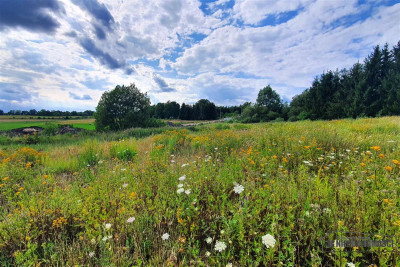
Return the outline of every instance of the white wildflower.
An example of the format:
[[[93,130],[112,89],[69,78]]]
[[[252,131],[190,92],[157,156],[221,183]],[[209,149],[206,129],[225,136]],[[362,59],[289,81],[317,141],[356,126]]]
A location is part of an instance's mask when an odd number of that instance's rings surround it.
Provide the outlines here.
[[[227,246],[226,245],[224,242],[220,241],[216,241],[215,247],[215,251],[216,250],[219,252],[221,252],[225,250]]]
[[[103,240],[104,242],[112,238],[111,234],[110,236],[105,236],[102,238],[102,242]]]
[[[331,213],[331,209],[327,208],[324,208],[323,211],[325,213]]]
[[[177,191],[178,194],[180,194],[184,192],[186,190],[183,188],[179,188]]]
[[[206,257],[208,257],[212,254],[208,251],[205,253]]]
[[[236,184],[233,190],[236,194],[239,194],[243,192],[244,190],[244,189],[243,185],[237,184]]]
[[[182,175],[184,176],[179,177],[179,181],[184,181],[186,179],[186,175]]]
[[[205,240],[206,243],[211,244],[213,239],[211,237],[207,237]]]
[[[105,224],[105,229],[108,230],[111,228],[112,224],[108,223]]]
[[[185,189],[185,194],[188,195],[192,192],[191,191],[190,189],[186,190]]]
[[[347,265],[349,267],[355,267],[355,264],[351,262],[348,262]]]
[[[135,217],[131,217],[127,219],[127,223],[133,223],[131,222],[135,221]]]
[[[171,163],[175,163],[175,160],[171,160]]]
[[[161,238],[163,239],[161,240],[165,240],[164,241],[169,239],[170,235],[168,233],[164,233]]]
[[[122,172],[126,171],[126,168],[122,168],[121,171],[124,171]]]
[[[183,184],[178,184],[178,188],[182,188],[183,186]]]
[[[232,263],[228,263],[227,265],[226,263],[226,267],[232,267],[233,266]]]
[[[91,252],[88,254],[90,258],[94,257],[95,256],[95,252],[91,251],[93,252]]]
[[[190,164],[184,163],[186,164],[182,164],[181,167],[185,167],[189,165]]]
[[[274,246],[276,242],[275,238],[272,235],[268,234],[263,236],[262,237],[262,242],[267,248],[271,248],[274,247]]]
[[[96,244],[96,240],[95,239],[91,239],[90,243],[91,241],[91,244],[95,245],[93,244]]]
[[[125,188],[129,185],[126,183],[125,183],[123,184],[123,188]]]

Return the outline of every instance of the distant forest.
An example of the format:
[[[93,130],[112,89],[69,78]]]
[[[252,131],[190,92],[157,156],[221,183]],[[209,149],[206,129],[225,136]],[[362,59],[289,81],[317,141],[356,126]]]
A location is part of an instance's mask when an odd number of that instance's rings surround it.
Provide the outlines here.
[[[211,120],[228,117],[237,118],[238,121],[245,122],[277,121],[316,120],[320,119],[325,120],[345,118],[370,117],[396,115],[400,115],[400,40],[391,50],[387,44],[382,47],[377,45],[363,63],[357,62],[349,69],[343,69],[334,71],[330,70],[316,77],[310,87],[292,99],[291,103],[283,103],[282,99],[269,85],[259,91],[256,103],[247,102],[238,106],[218,106],[206,99],[202,99],[192,105],[183,103],[182,105],[174,101],[170,101],[149,106],[147,110],[149,117],[159,119],[204,120]],[[43,110],[37,111],[33,109],[29,111],[11,110],[6,114],[0,109],[0,115],[63,116],[67,118],[73,116],[93,116],[94,112],[89,110],[82,112],[73,111]]]

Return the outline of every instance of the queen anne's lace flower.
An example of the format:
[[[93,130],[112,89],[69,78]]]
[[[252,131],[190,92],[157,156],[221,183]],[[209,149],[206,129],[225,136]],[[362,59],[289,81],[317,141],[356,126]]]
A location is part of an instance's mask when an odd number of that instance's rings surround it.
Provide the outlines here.
[[[127,223],[133,223],[131,222],[135,221],[135,217],[131,217],[127,219]]]
[[[177,191],[178,194],[180,194],[186,190],[183,188],[179,188]]]
[[[220,241],[216,241],[215,248],[216,251],[221,252],[225,250],[227,246],[226,245],[224,242]]]
[[[275,238],[272,235],[268,234],[263,236],[262,237],[262,242],[267,248],[271,248],[274,247],[274,246],[276,242]]]
[[[164,233],[161,238],[163,239],[161,240],[165,240],[164,241],[169,239],[170,235],[168,233]]]
[[[243,192],[244,190],[244,189],[243,185],[237,184],[236,184],[233,190],[236,194],[239,194]]]

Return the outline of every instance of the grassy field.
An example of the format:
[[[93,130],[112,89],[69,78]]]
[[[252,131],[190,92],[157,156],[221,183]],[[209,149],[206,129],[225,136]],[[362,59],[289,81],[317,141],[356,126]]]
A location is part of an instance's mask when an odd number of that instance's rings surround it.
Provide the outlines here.
[[[26,127],[36,126],[45,128],[50,125],[59,124],[67,124],[71,125],[76,128],[81,128],[89,130],[95,130],[94,122],[94,118],[84,119],[80,119],[76,118],[67,120],[63,118],[59,118],[49,119],[47,118],[43,119],[39,119],[36,117],[32,117],[32,119],[26,116],[0,116],[0,130],[8,130]]]
[[[84,137],[58,146],[47,146],[41,143],[29,147],[3,145],[0,155],[0,266],[343,266],[400,266],[400,258],[397,242],[393,248],[366,247],[328,248],[324,240],[337,240],[348,232],[355,232],[352,236],[364,235],[376,241],[400,237],[400,167],[400,117],[387,118],[309,122],[250,124],[216,124],[180,130],[159,129],[160,134],[138,139],[130,138],[134,132],[115,133],[115,140],[106,139],[106,135]]]

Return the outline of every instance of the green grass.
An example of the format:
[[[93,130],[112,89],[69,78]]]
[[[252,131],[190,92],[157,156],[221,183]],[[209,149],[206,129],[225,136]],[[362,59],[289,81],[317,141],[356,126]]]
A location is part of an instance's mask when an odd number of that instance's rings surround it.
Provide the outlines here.
[[[10,121],[12,122],[0,122],[0,130],[10,130],[19,128],[35,126],[42,127],[46,127],[47,124],[49,124],[49,122],[36,122],[22,121],[14,122]]]
[[[30,119],[26,116],[13,117],[7,116],[0,116],[0,130],[9,130],[26,127],[36,126],[45,128],[49,125],[60,124],[68,124],[74,126],[72,127],[80,128],[88,130],[95,130],[94,119],[71,119],[67,120],[58,118],[38,120],[37,118]]]
[[[346,232],[369,233],[374,240],[381,240],[386,234],[400,238],[400,154],[399,145],[400,117],[372,119],[284,123],[207,125],[189,130],[161,128],[151,129],[132,129],[117,133],[51,137],[29,147],[18,145],[3,145],[0,156],[0,265],[21,266],[177,266],[225,266],[230,263],[234,266],[343,266],[351,262],[359,266],[400,266],[398,244],[393,248],[380,249],[367,247],[327,249],[320,244],[322,239],[334,240]],[[219,253],[215,247],[222,241],[227,247]],[[276,240],[268,247],[263,242],[263,237]],[[237,194],[240,184],[245,189]]]
[[[87,130],[95,130],[95,126],[94,123],[85,123],[77,124],[75,123],[71,125],[75,128],[81,128]]]

